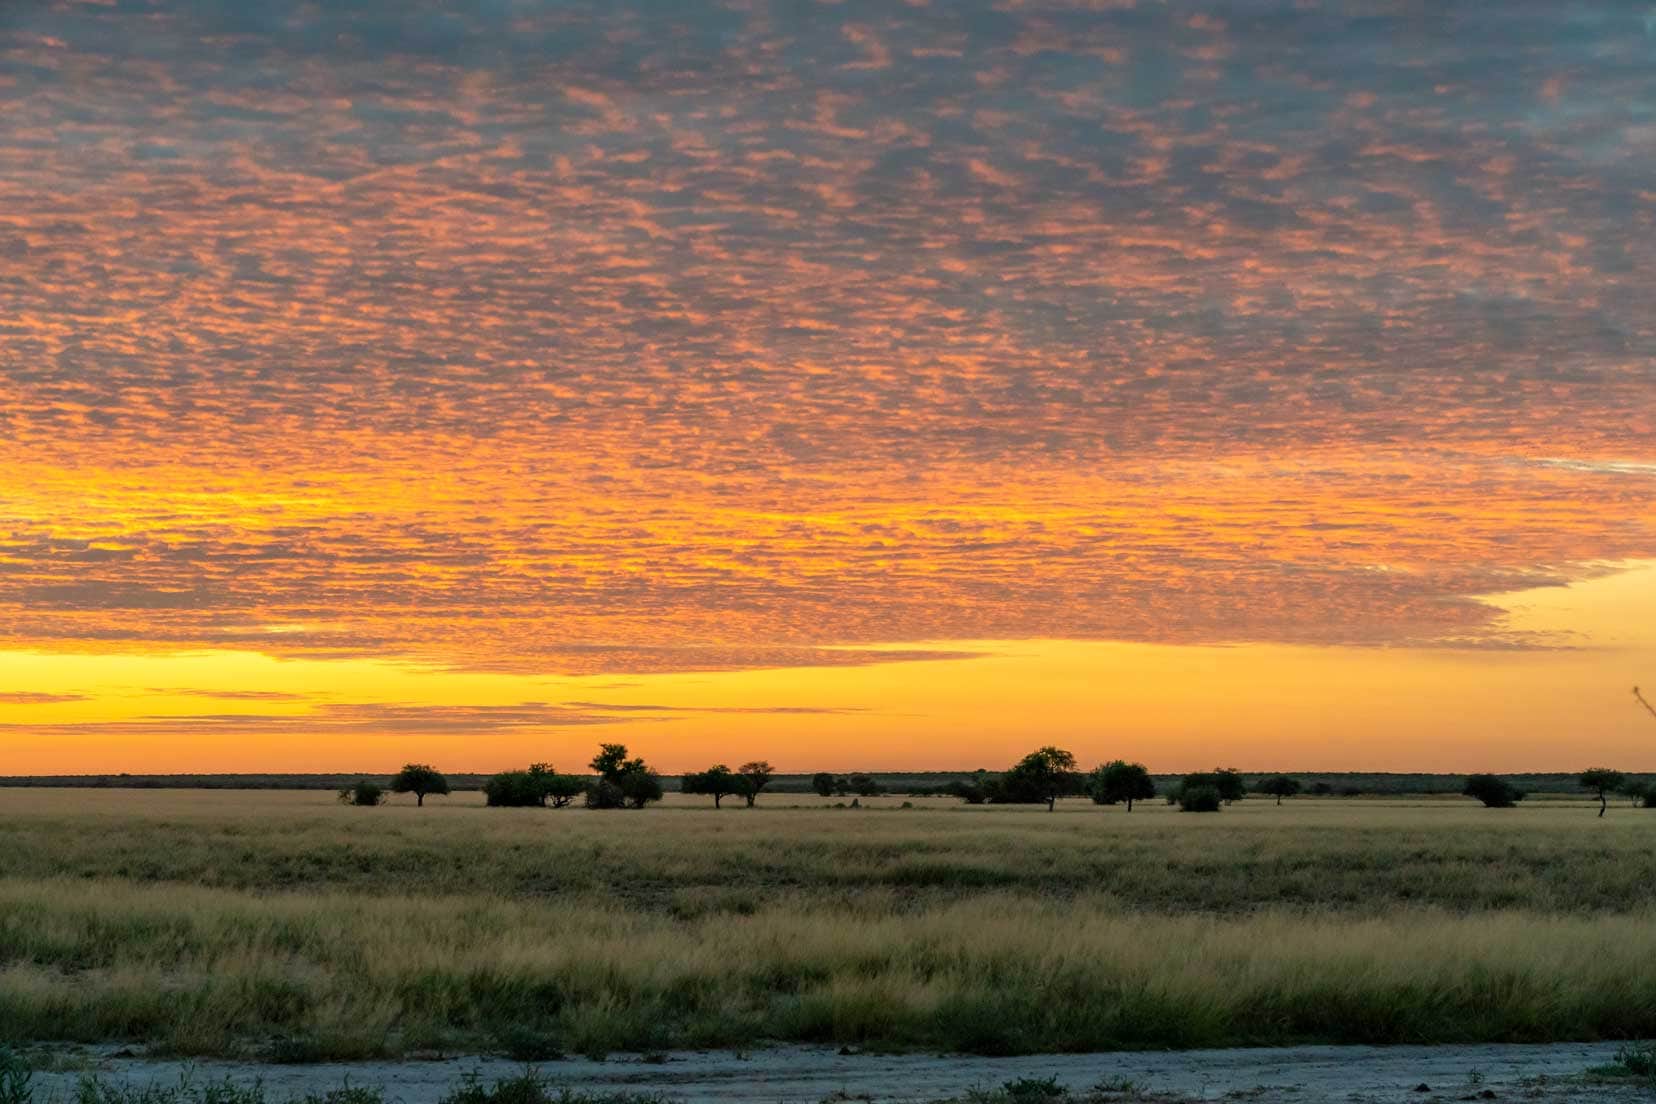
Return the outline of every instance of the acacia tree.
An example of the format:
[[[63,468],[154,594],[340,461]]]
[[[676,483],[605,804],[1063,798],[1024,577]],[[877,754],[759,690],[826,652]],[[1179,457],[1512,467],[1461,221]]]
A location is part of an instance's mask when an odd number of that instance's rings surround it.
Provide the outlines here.
[[[1094,803],[1105,805],[1125,803],[1128,813],[1132,811],[1134,801],[1150,799],[1156,797],[1156,788],[1147,768],[1141,764],[1117,760],[1096,768],[1089,776],[1086,788]]]
[[[681,781],[681,792],[688,794],[699,794],[713,797],[716,809],[721,807],[722,797],[746,790],[746,779],[733,772],[725,764],[719,764],[703,771],[686,774]]]
[[[815,793],[824,798],[832,797],[843,785],[842,781],[834,774],[827,772],[817,772],[812,779],[812,788]]]
[[[450,791],[449,783],[445,776],[429,764],[405,764],[391,782],[390,789],[396,794],[413,793],[417,799],[417,806],[422,807],[426,795],[448,795]]]
[[[1049,745],[1029,753],[1001,777],[998,789],[1001,800],[1013,803],[1045,803],[1051,812],[1058,797],[1078,791],[1079,781],[1075,772],[1076,760],[1071,752]]]
[[[1597,767],[1583,771],[1578,777],[1578,782],[1583,788],[1595,791],[1600,801],[1599,817],[1604,817],[1607,807],[1606,793],[1622,788],[1626,780],[1622,772],[1609,768]]]
[[[1283,797],[1292,797],[1301,792],[1302,785],[1298,779],[1283,775],[1277,775],[1265,779],[1257,784],[1256,790],[1262,793],[1276,796],[1276,805],[1281,806]]]
[[[738,773],[748,784],[743,794],[748,807],[753,807],[758,795],[774,776],[774,768],[766,761],[761,760],[747,762],[738,768]]]

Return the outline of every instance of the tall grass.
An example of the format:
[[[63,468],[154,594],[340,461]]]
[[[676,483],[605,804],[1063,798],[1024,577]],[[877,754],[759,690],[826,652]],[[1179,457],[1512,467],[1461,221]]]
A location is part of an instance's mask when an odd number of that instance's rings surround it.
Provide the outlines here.
[[[324,795],[0,790],[0,1040],[142,1041],[184,1054],[346,1059],[435,1049],[488,1048],[515,1056],[798,1040],[997,1052],[1322,1041],[1463,1041],[1638,1037],[1656,1034],[1656,815],[1626,809],[1600,822],[1586,806],[1489,811],[1459,802],[1242,804],[1203,818],[1145,805],[1130,813],[1077,802],[1054,813],[1008,809],[713,809],[683,801],[641,813],[485,809],[463,805],[348,810]]]
[[[748,1044],[775,1039],[1003,1052],[1261,1043],[1531,1040],[1639,1036],[1656,1025],[1656,914],[1551,916],[1522,911],[1467,916],[1420,908],[1367,917],[1273,911],[1230,917],[1123,913],[1106,899],[1032,900],[997,894],[914,911],[893,895],[870,895],[847,906],[784,900],[747,915],[722,913],[685,920],[603,904],[279,894],[134,886],[120,883],[11,880],[0,886],[0,930],[7,963],[0,975],[0,1036],[25,1039],[146,1040],[187,1055],[237,1053],[298,1036],[324,1057],[367,1057],[427,1048],[496,1047],[534,1032],[550,1046],[575,1052]]]

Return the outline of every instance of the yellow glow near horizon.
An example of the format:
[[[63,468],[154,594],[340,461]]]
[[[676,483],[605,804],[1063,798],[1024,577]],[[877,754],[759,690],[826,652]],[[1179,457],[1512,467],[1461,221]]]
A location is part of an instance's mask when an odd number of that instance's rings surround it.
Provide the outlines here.
[[[915,643],[978,653],[977,658],[682,674],[564,677],[442,670],[380,660],[275,659],[250,652],[216,651],[165,655],[0,653],[0,684],[22,698],[0,702],[6,773],[389,770],[405,759],[432,759],[453,770],[487,771],[539,759],[578,766],[598,740],[622,740],[668,771],[764,756],[785,770],[995,768],[1037,743],[1059,742],[1087,761],[1125,755],[1167,772],[1223,763],[1250,769],[1397,770],[1578,769],[1590,760],[1656,770],[1656,723],[1635,708],[1627,691],[1642,675],[1656,682],[1656,565],[1640,564],[1587,582],[1496,596],[1513,629],[1568,641],[1572,650],[1153,645],[1049,640]]]

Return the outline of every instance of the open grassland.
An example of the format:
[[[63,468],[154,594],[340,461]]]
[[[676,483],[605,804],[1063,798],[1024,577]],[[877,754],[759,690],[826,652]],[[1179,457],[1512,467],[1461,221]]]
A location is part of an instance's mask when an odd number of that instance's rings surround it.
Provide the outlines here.
[[[999,1052],[1302,1041],[1499,1041],[1656,1035],[1656,813],[1567,802],[1491,811],[1461,800],[1247,802],[1211,816],[1062,802],[1057,812],[885,799],[861,810],[809,807],[712,810],[705,801],[676,798],[645,812],[486,810],[466,801],[352,810],[315,793],[0,791],[0,1039],[138,1040],[183,1053],[348,1057],[478,1047],[522,1055],[800,1040]]]

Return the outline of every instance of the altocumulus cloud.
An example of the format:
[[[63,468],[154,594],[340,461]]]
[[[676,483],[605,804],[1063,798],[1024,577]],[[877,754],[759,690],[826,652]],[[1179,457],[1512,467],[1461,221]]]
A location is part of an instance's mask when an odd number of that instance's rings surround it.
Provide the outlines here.
[[[529,3],[465,14],[394,3],[254,5],[127,0],[112,5],[9,5],[0,18],[0,464],[0,637],[15,647],[225,648],[318,656],[397,655],[478,668],[592,673],[863,663],[967,654],[927,642],[1020,637],[1523,647],[1477,596],[1654,555],[1656,150],[1640,108],[1656,95],[1649,21],[1625,4],[1369,5],[988,3],[737,6]],[[600,723],[544,705],[523,724]]]

